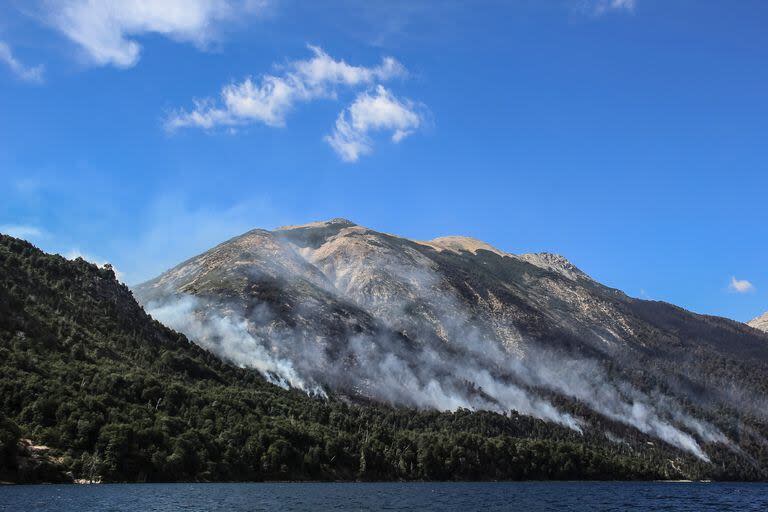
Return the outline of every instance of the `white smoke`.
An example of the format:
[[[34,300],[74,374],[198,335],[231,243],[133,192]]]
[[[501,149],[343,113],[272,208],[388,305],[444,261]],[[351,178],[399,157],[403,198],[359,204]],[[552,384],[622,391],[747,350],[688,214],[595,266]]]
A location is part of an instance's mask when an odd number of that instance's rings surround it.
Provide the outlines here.
[[[512,337],[522,337],[511,322],[472,317],[425,256],[412,249],[404,252],[409,261],[404,264],[400,254],[388,253],[385,247],[373,252],[361,266],[376,273],[361,285],[360,275],[331,263],[314,262],[311,251],[298,251],[308,262],[319,267],[329,280],[324,284],[313,279],[311,286],[328,286],[325,291],[342,300],[350,301],[386,325],[388,334],[363,333],[329,336],[316,333],[311,324],[301,327],[281,322],[266,303],[258,305],[246,317],[230,309],[189,295],[147,306],[151,315],[225,359],[261,372],[267,379],[284,387],[290,386],[314,394],[325,395],[323,388],[351,391],[367,397],[394,404],[443,410],[482,409],[505,413],[513,410],[582,432],[587,423],[557,408],[543,396],[551,393],[570,397],[609,419],[627,425],[705,460],[710,460],[697,439],[709,443],[729,443],[717,428],[689,415],[670,397],[645,394],[631,385],[611,379],[597,361],[571,358],[555,352],[529,351],[522,356],[500,342],[499,332]],[[298,318],[317,309],[319,304],[309,297],[295,312]],[[294,275],[282,275],[286,282],[304,278]]]
[[[581,432],[580,422],[569,414],[560,412],[546,400],[533,396],[524,389],[514,384],[492,376],[489,371],[470,359],[459,360],[448,358],[431,348],[422,348],[399,356],[392,351],[383,350],[380,341],[357,335],[349,344],[350,354],[356,362],[356,366],[352,371],[355,380],[372,382],[369,392],[372,397],[396,404],[408,404],[423,408],[433,408],[441,410],[472,409],[484,409],[504,413],[515,410],[521,413],[557,423]]]
[[[185,334],[203,347],[224,359],[243,367],[253,368],[263,374],[268,381],[286,389],[290,387],[296,388],[311,394],[325,396],[325,392],[318,386],[308,384],[306,380],[300,377],[290,361],[277,358],[261,343],[248,332],[248,326],[246,320],[215,315],[204,317],[200,314],[202,302],[194,296],[184,295],[176,300],[163,303],[150,303],[147,307],[148,313],[163,324]]]
[[[567,360],[551,355],[547,357],[541,356],[528,363],[530,367],[518,368],[518,372],[528,375],[533,384],[548,388],[586,403],[594,410],[609,418],[636,428],[642,432],[656,437],[693,454],[702,460],[709,461],[709,459],[692,435],[675,426],[673,422],[688,428],[706,442],[716,442],[727,443],[727,438],[714,426],[690,416],[682,411],[681,407],[668,397],[652,397],[638,390],[626,383],[612,383],[596,362],[587,360]]]
[[[506,413],[510,410],[560,424],[580,432],[584,426],[583,421],[559,410],[547,400],[534,395],[531,391],[492,374],[485,366],[492,364],[486,357],[500,358],[510,375],[531,387],[549,389],[584,402],[597,412],[613,420],[626,424],[688,452],[705,461],[709,460],[694,436],[673,425],[672,421],[689,429],[706,442],[727,442],[726,437],[711,425],[686,415],[666,397],[656,400],[626,384],[618,385],[611,384],[595,362],[583,360],[565,360],[552,354],[520,361],[493,348],[478,359],[478,348],[474,347],[474,357],[451,358],[428,347],[400,355],[392,340],[362,335],[350,336],[345,346],[344,356],[335,361],[295,332],[274,326],[270,315],[262,310],[254,316],[268,323],[269,328],[239,317],[230,311],[226,317],[214,312],[199,298],[186,295],[169,302],[148,304],[148,312],[163,323],[185,334],[205,348],[225,359],[244,367],[256,369],[271,382],[284,388],[293,387],[314,395],[327,396],[321,385],[336,385],[356,390],[365,396],[390,403],[442,410],[483,409]],[[297,343],[301,348],[286,355],[286,348]],[[353,364],[345,366],[342,362],[352,360]]]
[[[416,319],[405,310],[408,306],[401,301],[391,301],[386,289],[377,293],[355,294],[354,282],[356,276],[338,273],[332,264],[324,267],[325,274],[336,276],[334,285],[346,295],[354,297],[359,305],[373,311],[393,329],[424,334],[426,324],[440,333],[447,343],[460,348],[468,356],[451,369],[452,373],[478,386],[505,406],[510,406],[522,413],[557,422],[581,431],[579,421],[561,413],[547,402],[536,398],[519,387],[505,384],[503,380],[492,376],[486,369],[496,367],[502,372],[509,372],[528,386],[547,389],[583,402],[595,411],[611,419],[628,425],[686,451],[705,461],[710,460],[693,436],[672,423],[686,427],[706,442],[728,443],[726,436],[713,426],[684,413],[679,406],[667,397],[653,398],[625,383],[613,384],[596,361],[571,359],[555,353],[528,353],[525,358],[512,357],[490,333],[484,333],[477,321],[472,319],[428,259],[417,251],[401,250],[390,252],[386,247],[368,255],[367,267],[374,268],[387,277],[396,276],[399,295],[409,296],[422,306],[422,315]],[[438,355],[430,365],[445,365],[444,355]],[[515,328],[511,325],[504,325],[507,334]],[[402,262],[402,254],[412,261]]]

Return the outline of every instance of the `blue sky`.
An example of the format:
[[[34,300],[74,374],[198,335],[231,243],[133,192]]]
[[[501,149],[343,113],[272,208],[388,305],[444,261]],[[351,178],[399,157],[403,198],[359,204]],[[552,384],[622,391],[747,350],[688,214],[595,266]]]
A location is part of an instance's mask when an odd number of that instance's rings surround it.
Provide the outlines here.
[[[563,254],[595,278],[635,296],[668,301],[699,312],[747,320],[768,309],[768,65],[768,3],[760,1],[565,0],[500,2],[305,2],[277,0],[134,2],[60,1],[0,3],[0,230],[24,236],[46,250],[114,263],[127,283],[137,283],[227,238],[256,226],[267,228],[341,216],[372,228],[418,239],[457,234],[477,237],[509,252],[551,251]]]

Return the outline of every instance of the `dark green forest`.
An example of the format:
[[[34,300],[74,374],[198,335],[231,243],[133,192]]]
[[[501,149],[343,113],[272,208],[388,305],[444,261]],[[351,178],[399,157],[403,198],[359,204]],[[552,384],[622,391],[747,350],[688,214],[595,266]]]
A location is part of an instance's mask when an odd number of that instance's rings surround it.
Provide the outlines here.
[[[647,479],[765,479],[762,466],[720,447],[706,447],[714,463],[705,463],[638,432],[600,418],[574,404],[565,404],[589,422],[582,433],[515,413],[422,411],[356,402],[345,397],[315,398],[267,383],[257,372],[229,365],[148,316],[109,267],[100,268],[81,259],[72,261],[42,252],[26,242],[0,234],[0,481],[26,482],[92,478],[110,482],[308,480]],[[46,461],[31,463],[25,460],[25,443],[48,446]],[[610,441],[604,433],[609,430],[623,441]]]

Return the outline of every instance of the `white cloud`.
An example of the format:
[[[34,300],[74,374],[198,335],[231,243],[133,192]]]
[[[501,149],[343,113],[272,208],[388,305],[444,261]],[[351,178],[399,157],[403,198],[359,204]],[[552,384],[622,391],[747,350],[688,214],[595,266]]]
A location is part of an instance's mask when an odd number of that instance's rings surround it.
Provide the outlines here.
[[[46,236],[46,232],[39,227],[28,225],[0,225],[0,232],[9,235],[13,237],[27,240],[43,238]]]
[[[25,81],[35,83],[42,83],[43,81],[44,67],[41,65],[29,67],[20,62],[14,55],[10,47],[4,42],[0,41],[0,62],[4,62],[16,76]]]
[[[361,93],[350,106],[339,114],[332,134],[324,138],[344,161],[351,162],[357,161],[360,156],[371,153],[373,146],[373,142],[369,134],[376,131],[387,131],[392,133],[391,138],[392,142],[399,142],[419,128],[425,120],[411,101],[398,99],[392,93],[382,86],[377,86],[375,90]]]
[[[312,59],[295,62],[292,66],[295,70],[295,75],[312,90],[319,89],[322,94],[328,85],[340,84],[352,86],[371,83],[376,80],[386,80],[406,74],[406,70],[398,61],[391,57],[383,58],[381,64],[373,68],[349,65],[345,61],[333,59],[319,47],[310,45],[310,49],[314,55]]]
[[[729,290],[738,293],[746,293],[754,291],[755,289],[754,285],[750,281],[737,279],[736,277],[732,277],[729,286]]]
[[[595,0],[591,2],[591,11],[596,15],[601,15],[613,11],[623,11],[634,12],[636,4],[636,0]]]
[[[310,59],[291,62],[281,68],[282,73],[275,75],[263,75],[258,81],[248,77],[244,81],[225,86],[222,90],[220,105],[210,99],[197,101],[193,110],[175,112],[166,119],[165,125],[170,131],[187,126],[208,129],[218,126],[231,126],[258,122],[271,126],[284,126],[287,114],[300,102],[305,102],[320,98],[335,98],[338,86],[353,87],[391,79],[406,74],[405,68],[393,58],[385,57],[379,65],[374,67],[355,66],[333,58],[317,46],[310,46],[313,55]]]
[[[258,10],[262,3],[250,0],[51,0],[46,3],[48,21],[68,38],[80,46],[92,62],[99,65],[111,65],[124,68],[133,67],[139,59],[141,48],[135,37],[147,34],[159,34],[177,41],[191,43],[203,47],[216,37],[217,29],[221,23],[235,21],[246,13]]]

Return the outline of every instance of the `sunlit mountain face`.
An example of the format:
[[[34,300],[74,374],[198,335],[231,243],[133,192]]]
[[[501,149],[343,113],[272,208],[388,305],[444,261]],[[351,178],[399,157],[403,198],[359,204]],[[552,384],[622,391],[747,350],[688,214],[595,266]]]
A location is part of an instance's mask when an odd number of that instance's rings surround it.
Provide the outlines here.
[[[763,331],[768,332],[768,311],[762,315],[753,319],[747,324],[755,328]]]
[[[342,219],[270,230],[255,229],[221,244],[135,288],[134,293],[152,315],[228,361],[260,370],[271,382],[322,396],[333,394],[361,400],[444,410],[483,409],[506,413],[512,410],[557,423],[579,432],[614,424],[636,429],[706,461],[712,451],[732,449],[734,440],[725,425],[744,413],[763,421],[758,398],[768,380],[768,335],[732,320],[698,315],[669,304],[635,299],[595,281],[562,256],[548,253],[512,255],[475,239],[457,236],[417,241],[375,231]]]

